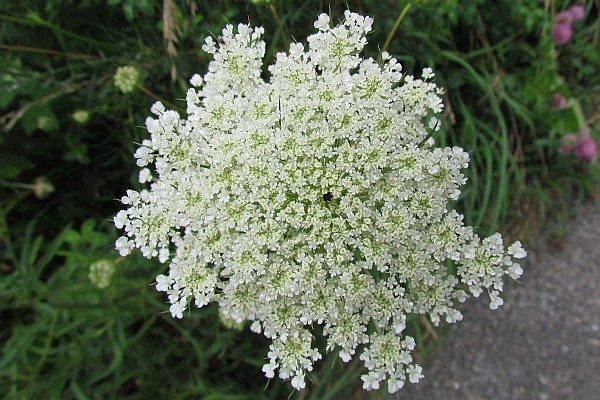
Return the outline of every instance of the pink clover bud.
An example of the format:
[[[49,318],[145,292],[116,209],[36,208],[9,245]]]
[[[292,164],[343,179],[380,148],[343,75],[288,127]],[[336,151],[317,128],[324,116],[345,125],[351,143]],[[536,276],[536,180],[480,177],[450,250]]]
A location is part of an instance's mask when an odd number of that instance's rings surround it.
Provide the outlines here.
[[[564,154],[570,154],[575,148],[577,144],[578,139],[576,135],[574,134],[565,134],[562,139],[559,148],[559,153]]]
[[[552,32],[552,36],[553,40],[556,44],[561,45],[567,43],[572,36],[573,33],[571,25],[567,23],[559,23],[553,28]]]
[[[585,15],[585,10],[583,6],[579,5],[574,5],[567,11],[571,14],[572,20],[573,21],[578,21],[583,19]]]
[[[598,155],[598,143],[592,138],[588,136],[582,139],[578,142],[576,146],[575,153],[576,157],[585,162],[589,162],[591,163],[595,161]]]
[[[556,94],[552,95],[549,100],[551,107],[555,110],[561,110],[565,108],[566,108],[567,103],[567,99],[560,94],[556,93]]]
[[[560,12],[555,15],[555,20],[557,24],[568,24],[568,25],[572,24],[573,20],[573,15],[570,9],[565,11]]]

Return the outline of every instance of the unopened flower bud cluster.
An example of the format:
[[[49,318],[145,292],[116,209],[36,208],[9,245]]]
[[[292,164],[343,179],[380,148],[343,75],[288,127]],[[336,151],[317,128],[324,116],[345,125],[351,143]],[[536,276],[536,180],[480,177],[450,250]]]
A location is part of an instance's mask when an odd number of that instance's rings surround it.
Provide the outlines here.
[[[139,83],[140,83],[141,77],[140,73],[138,69],[132,66],[122,66],[116,69],[114,76],[114,83],[117,89],[124,94],[128,94],[134,91]]]
[[[135,153],[142,183],[150,182],[150,188],[137,192],[130,189],[121,201],[129,207],[116,215],[115,224],[126,232],[115,244],[123,256],[138,247],[144,255],[169,263],[169,274],[157,276],[157,289],[167,293],[173,317],[181,318],[188,307],[217,302],[225,319],[251,322],[251,329],[273,340],[263,370],[266,376],[290,379],[295,389],[305,388],[306,375],[325,351],[337,351],[345,363],[357,355],[369,370],[362,378],[366,389],[376,389],[386,380],[390,392],[398,391],[407,379],[416,383],[423,375],[410,356],[416,341],[404,334],[407,313],[427,314],[435,324],[462,320],[455,303],[485,292],[493,309],[502,304],[500,296],[505,275],[517,279],[523,271],[514,259],[526,256],[518,241],[506,249],[499,234],[481,240],[456,211],[448,211],[448,201],[458,199],[470,156],[460,148],[432,148],[430,136],[438,124],[434,116],[442,110],[440,90],[432,81],[434,73],[427,67],[419,78],[403,74],[399,62],[384,52],[381,63],[360,56],[373,20],[347,11],[343,23],[332,28],[329,16],[322,14],[314,24],[319,31],[308,38],[308,46],[294,42],[287,53],[278,53],[267,82],[261,76],[265,44],[261,39],[263,28],[226,26],[217,42],[209,37],[202,49],[214,55],[206,76],[193,76],[187,96],[187,118],[156,103],[146,123],[150,136]],[[326,349],[315,348],[314,327],[319,324],[327,341]],[[447,259],[457,263],[458,275],[449,274],[444,264]]]
[[[89,272],[88,276],[93,285],[101,289],[105,289],[110,285],[115,269],[115,263],[111,260],[104,259],[95,262],[90,265]]]

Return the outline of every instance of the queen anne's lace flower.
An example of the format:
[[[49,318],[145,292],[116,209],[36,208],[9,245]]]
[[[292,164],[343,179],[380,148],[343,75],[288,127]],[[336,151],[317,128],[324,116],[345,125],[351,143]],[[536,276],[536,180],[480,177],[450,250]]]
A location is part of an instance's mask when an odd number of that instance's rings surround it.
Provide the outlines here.
[[[362,378],[366,389],[376,389],[386,380],[390,393],[400,389],[405,381],[418,382],[422,369],[412,362],[413,339],[404,334],[407,313],[427,314],[434,323],[459,321],[462,317],[455,303],[487,291],[492,309],[502,304],[500,296],[504,275],[517,279],[523,271],[514,259],[527,255],[518,241],[506,250],[498,233],[482,240],[463,221],[462,215],[447,209],[448,201],[457,199],[465,179],[460,171],[468,165],[469,155],[460,148],[432,148],[431,132],[439,125],[434,115],[442,110],[440,91],[431,81],[435,74],[427,67],[421,79],[402,73],[400,64],[386,52],[381,63],[359,57],[373,20],[347,11],[344,22],[332,29],[328,15],[322,14],[315,23],[318,32],[308,38],[308,47],[296,42],[269,67],[270,81],[262,79],[263,29],[228,25],[217,42],[209,37],[202,49],[214,55],[205,77],[195,76],[187,93],[187,119],[157,103],[151,108],[156,117],[145,121],[151,137],[135,153],[139,167],[155,164],[153,170],[141,170],[140,182],[150,182],[150,190],[128,191],[121,201],[129,207],[115,216],[115,225],[126,233],[115,243],[122,256],[139,247],[144,255],[169,261],[169,274],[157,276],[157,289],[167,292],[173,316],[180,318],[192,302],[198,307],[217,301],[223,318],[238,322],[251,321],[251,329],[273,340],[263,370],[269,379],[277,374],[298,389],[305,387],[305,376],[322,354],[313,344],[314,324],[320,324],[328,342],[325,351],[337,350],[345,363],[358,352],[368,371]],[[445,265],[450,260],[457,265],[457,276],[449,274]]]
[[[115,268],[115,263],[111,260],[100,260],[95,262],[90,265],[89,272],[88,276],[93,285],[101,289],[105,289],[110,285]]]
[[[114,85],[124,94],[132,93],[140,82],[140,72],[135,67],[131,66],[123,66],[116,69],[114,76]]]

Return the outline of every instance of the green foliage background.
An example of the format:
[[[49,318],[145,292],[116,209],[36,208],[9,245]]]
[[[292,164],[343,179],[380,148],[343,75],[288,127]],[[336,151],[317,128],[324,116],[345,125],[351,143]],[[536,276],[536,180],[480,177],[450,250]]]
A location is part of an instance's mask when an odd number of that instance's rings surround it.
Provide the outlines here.
[[[526,0],[314,1],[285,0],[270,2],[168,0],[26,0],[0,3],[0,345],[0,393],[8,399],[148,399],[280,399],[289,397],[320,399],[362,396],[356,382],[359,364],[344,365],[332,354],[311,377],[313,386],[295,395],[287,383],[266,380],[260,371],[269,343],[257,335],[223,326],[215,306],[193,311],[182,320],[171,319],[165,299],[151,287],[156,274],[164,272],[164,266],[136,255],[120,259],[112,247],[118,235],[110,219],[122,207],[118,201],[127,188],[138,186],[133,151],[148,133],[142,128],[152,102],[159,100],[183,113],[189,77],[206,71],[209,59],[200,49],[206,35],[218,34],[226,23],[249,22],[266,27],[267,63],[292,40],[302,41],[313,32],[312,24],[319,12],[328,12],[334,21],[342,18],[345,8],[376,18],[366,55],[376,57],[390,34],[389,52],[403,63],[405,71],[417,74],[424,65],[435,69],[439,85],[445,88],[445,114],[436,141],[442,145],[458,145],[470,152],[472,161],[467,174],[469,181],[457,206],[482,235],[502,228],[506,235],[527,239],[548,213],[567,213],[564,199],[589,193],[598,176],[598,169],[557,152],[562,135],[586,128],[597,137],[600,117],[600,25],[598,0],[580,1],[586,11],[586,20],[574,24],[574,37],[563,47],[552,43],[553,14],[572,5],[567,0]],[[112,80],[118,66],[132,65],[142,73],[138,89],[127,95],[118,91]],[[116,264],[111,285],[103,290],[93,285],[88,276],[91,263],[105,259]],[[422,348],[430,334],[428,320],[414,315],[409,323]],[[556,92],[569,99],[566,109],[553,110],[548,100]],[[75,111],[87,111],[89,120],[77,122]]]

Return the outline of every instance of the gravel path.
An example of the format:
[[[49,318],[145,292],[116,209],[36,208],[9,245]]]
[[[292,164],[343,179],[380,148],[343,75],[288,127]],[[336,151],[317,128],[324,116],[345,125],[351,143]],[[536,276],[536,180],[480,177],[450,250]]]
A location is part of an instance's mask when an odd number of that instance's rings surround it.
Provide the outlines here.
[[[529,254],[521,282],[507,285],[505,292],[509,299],[501,309],[492,311],[479,299],[469,299],[463,309],[464,319],[452,330],[444,346],[431,354],[423,372],[426,377],[418,385],[410,384],[389,399],[412,400],[479,400],[514,399],[551,400],[558,399],[591,400],[600,399],[600,209],[591,203],[583,206],[576,219],[569,223],[566,247],[562,251],[542,243],[534,249],[528,249]]]

